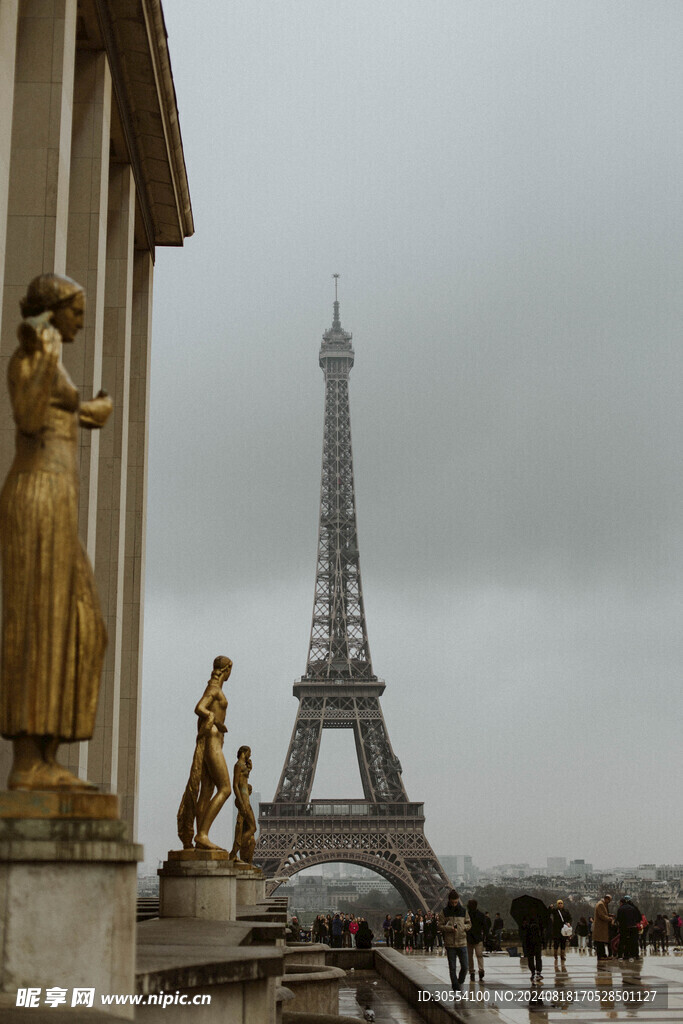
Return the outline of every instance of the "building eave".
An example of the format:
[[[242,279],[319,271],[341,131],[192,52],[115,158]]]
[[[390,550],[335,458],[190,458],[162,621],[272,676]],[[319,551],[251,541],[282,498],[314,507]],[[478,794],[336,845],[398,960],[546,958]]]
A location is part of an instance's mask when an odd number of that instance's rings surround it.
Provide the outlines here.
[[[134,176],[147,241],[152,252],[156,246],[178,246],[195,232],[165,25],[160,0],[119,0],[114,4],[101,0],[81,0],[82,6],[94,3],[103,47],[107,53],[115,99]]]

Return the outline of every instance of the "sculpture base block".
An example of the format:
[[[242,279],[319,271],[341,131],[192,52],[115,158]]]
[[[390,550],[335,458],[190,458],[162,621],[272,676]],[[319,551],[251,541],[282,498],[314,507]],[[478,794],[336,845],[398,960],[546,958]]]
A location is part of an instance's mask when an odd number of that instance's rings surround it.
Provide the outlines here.
[[[135,992],[136,865],[142,858],[142,847],[124,840],[125,823],[111,820],[66,820],[61,817],[12,819],[0,817],[0,1006],[15,1006],[18,988],[48,988],[57,987],[67,990],[67,1008],[71,1005],[74,988],[95,989],[95,1006],[103,993],[131,993]],[[133,1017],[133,1007],[98,1008],[117,1017]],[[34,797],[35,793],[16,793],[9,796]]]
[[[237,903],[236,882],[238,871],[225,853],[219,858],[215,855],[223,851],[197,851],[188,850],[176,852],[197,855],[189,857],[171,856],[158,871],[159,881],[159,917],[180,917],[207,920],[235,920]]]
[[[232,859],[232,863],[236,866],[235,867],[242,871],[252,871],[256,870],[260,872],[260,869],[255,867],[254,865],[238,859]]]
[[[187,861],[198,862],[214,860],[217,861],[226,861],[230,858],[228,852],[223,850],[205,850],[192,848],[175,851],[168,851],[168,861]]]
[[[236,881],[236,888],[237,902],[241,907],[258,905],[265,900],[265,878],[261,869],[243,864]]]
[[[0,819],[8,818],[13,819],[27,818],[38,819],[84,819],[115,820],[119,818],[118,796],[111,794],[106,794],[97,792],[53,791],[43,791],[39,790],[25,791],[0,791]]]

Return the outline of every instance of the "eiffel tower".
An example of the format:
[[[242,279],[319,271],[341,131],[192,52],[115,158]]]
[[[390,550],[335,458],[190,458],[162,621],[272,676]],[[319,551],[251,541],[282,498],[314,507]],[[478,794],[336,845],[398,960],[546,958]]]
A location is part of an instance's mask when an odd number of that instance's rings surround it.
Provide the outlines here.
[[[333,326],[324,333],[318,360],[325,377],[325,404],[318,551],[313,614],[306,672],[292,689],[300,702],[288,751],[273,803],[260,803],[260,836],[255,857],[269,879],[269,891],[304,868],[328,862],[346,862],[370,868],[391,882],[411,908],[433,909],[443,904],[451,884],[425,836],[423,804],[409,801],[401,777],[401,765],[392,748],[379,702],[386,685],[373,672],[367,633],[359,563],[349,405],[349,374],[355,360],[351,334],[341,327],[336,274]],[[364,800],[310,800],[323,729],[353,729]]]

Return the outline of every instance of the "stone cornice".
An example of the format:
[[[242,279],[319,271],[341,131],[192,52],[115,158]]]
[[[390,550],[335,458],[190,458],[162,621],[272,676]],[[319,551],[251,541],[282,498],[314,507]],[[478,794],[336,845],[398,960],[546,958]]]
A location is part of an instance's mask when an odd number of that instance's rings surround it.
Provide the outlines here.
[[[81,5],[94,4],[103,46],[107,54],[116,104],[135,181],[138,200],[148,246],[153,254],[156,245],[182,245],[184,238],[195,233],[165,27],[160,0],[81,0]]]

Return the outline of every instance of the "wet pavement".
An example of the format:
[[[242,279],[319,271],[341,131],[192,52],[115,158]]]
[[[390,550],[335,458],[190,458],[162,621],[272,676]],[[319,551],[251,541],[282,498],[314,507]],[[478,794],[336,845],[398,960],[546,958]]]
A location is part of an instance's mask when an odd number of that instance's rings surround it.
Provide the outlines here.
[[[501,1024],[557,1023],[561,1020],[581,1024],[594,1024],[601,1021],[641,1020],[653,1024],[681,1024],[683,1020],[683,955],[648,955],[641,961],[608,961],[598,970],[596,958],[573,951],[568,952],[564,970],[561,963],[555,968],[552,956],[543,958],[543,983],[531,986],[526,963],[505,954],[493,954],[485,957],[485,978],[483,983],[466,981],[464,990],[472,1000],[464,1004],[462,1016],[474,1020],[493,1020],[494,1013]],[[410,955],[410,960],[423,967],[435,977],[436,990],[440,990],[439,981],[448,983],[449,975],[446,957],[418,953]]]
[[[599,969],[596,958],[570,950],[563,970],[561,961],[556,969],[552,956],[543,956],[543,984],[530,985],[526,963],[505,954],[493,954],[485,957],[485,978],[483,982],[466,980],[464,989],[469,1000],[456,1006],[460,1017],[475,1024],[560,1024],[597,1024],[602,1021],[642,1021],[648,1024],[683,1024],[683,955],[651,955],[634,962],[611,960]],[[350,971],[340,987],[339,1014],[362,1018],[366,1006],[374,1010],[376,1024],[420,1024],[423,1018],[387,982],[372,971]],[[428,998],[452,1006],[447,960],[444,956],[416,953],[406,957],[412,964],[424,968]]]

